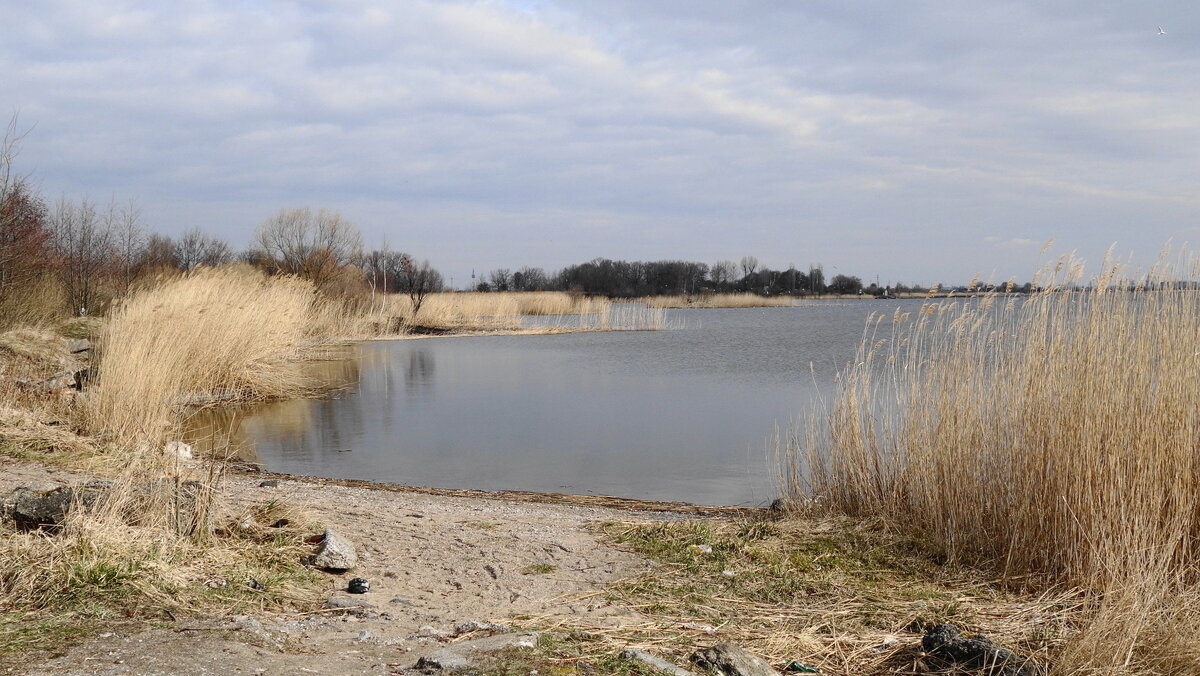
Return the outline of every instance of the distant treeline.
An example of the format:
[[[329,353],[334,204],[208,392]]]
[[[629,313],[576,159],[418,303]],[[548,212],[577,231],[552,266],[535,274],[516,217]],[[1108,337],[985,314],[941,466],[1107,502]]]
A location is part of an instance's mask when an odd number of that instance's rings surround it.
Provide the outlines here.
[[[900,284],[880,286],[876,283],[865,284],[860,277],[840,273],[827,278],[821,265],[813,265],[802,271],[794,267],[776,271],[761,265],[754,256],[745,256],[738,262],[720,260],[711,265],[699,262],[671,260],[649,262],[613,260],[600,258],[584,263],[568,266],[550,276],[541,268],[522,268],[515,272],[505,269],[492,270],[475,286],[478,291],[518,291],[559,290],[621,298],[660,295],[743,292],[770,295],[872,294],[876,295],[925,292],[924,287]]]

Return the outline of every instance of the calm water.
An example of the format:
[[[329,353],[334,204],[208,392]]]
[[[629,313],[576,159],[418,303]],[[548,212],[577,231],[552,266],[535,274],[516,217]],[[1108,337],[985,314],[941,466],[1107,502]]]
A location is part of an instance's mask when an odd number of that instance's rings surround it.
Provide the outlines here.
[[[333,398],[275,403],[223,418],[219,425],[251,445],[270,471],[440,487],[531,490],[685,501],[702,504],[762,504],[775,497],[771,440],[777,427],[786,428],[811,405],[814,391],[827,388],[837,367],[853,356],[869,313],[916,309],[920,301],[862,301],[791,308],[671,310],[667,318],[679,328],[664,331],[455,338],[376,342],[356,345],[352,361],[325,364],[326,376],[351,383]]]

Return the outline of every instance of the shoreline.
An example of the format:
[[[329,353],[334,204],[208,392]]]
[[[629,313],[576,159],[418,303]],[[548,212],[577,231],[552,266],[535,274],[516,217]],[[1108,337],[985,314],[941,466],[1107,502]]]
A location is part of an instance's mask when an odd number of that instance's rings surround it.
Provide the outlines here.
[[[635,512],[655,512],[707,517],[752,518],[770,513],[770,507],[753,507],[700,505],[681,501],[663,501],[613,496],[593,496],[564,493],[515,490],[490,491],[481,489],[428,487],[355,479],[336,478],[282,473],[246,467],[246,463],[237,463],[228,471],[228,475],[294,481],[313,485],[334,486],[398,493],[428,495],[455,498],[468,498],[542,504],[597,508]]]

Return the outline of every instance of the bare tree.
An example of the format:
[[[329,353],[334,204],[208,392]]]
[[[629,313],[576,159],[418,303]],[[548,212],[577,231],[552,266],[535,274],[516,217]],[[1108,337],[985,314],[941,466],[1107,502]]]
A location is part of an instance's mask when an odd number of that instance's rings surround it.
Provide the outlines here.
[[[718,260],[710,267],[710,278],[714,285],[720,287],[731,283],[735,280],[734,276],[737,270],[736,264],[729,260]]]
[[[373,294],[377,291],[384,293],[396,292],[401,285],[403,253],[391,250],[385,242],[379,249],[375,249],[363,255],[360,260],[364,274]]]
[[[118,282],[122,294],[127,292],[135,275],[137,263],[141,259],[146,239],[140,209],[135,200],[130,199],[125,205],[117,205],[115,201],[111,201],[105,215],[106,226],[112,234],[112,242],[119,268]]]
[[[759,263],[757,258],[753,256],[743,256],[740,260],[740,264],[743,274],[743,278],[747,277],[755,273],[758,267]]]
[[[112,232],[103,218],[98,214],[94,204],[85,198],[77,204],[67,201],[65,197],[57,202],[51,216],[51,225],[53,233],[53,245],[57,253],[61,279],[74,313],[84,315],[97,309],[101,277],[108,272],[114,259]]]
[[[226,242],[206,234],[198,228],[192,228],[184,233],[174,244],[172,251],[172,257],[176,266],[185,271],[190,270],[199,265],[214,266],[231,261],[233,257],[232,250]]]
[[[512,277],[509,269],[502,268],[491,271],[488,275],[491,289],[495,291],[508,291],[511,285]]]
[[[539,267],[523,267],[512,275],[512,288],[516,291],[535,291],[547,289],[549,285],[549,281],[548,277],[543,269]]]
[[[403,289],[409,296],[412,307],[413,318],[417,315],[427,295],[441,290],[443,286],[443,279],[441,274],[433,268],[428,260],[417,262],[407,254],[401,254],[399,259],[401,268],[401,282]]]
[[[135,263],[134,276],[136,277],[153,271],[176,267],[175,258],[175,243],[169,236],[153,233],[148,236]]]
[[[14,167],[22,134],[17,132],[17,115],[11,118],[0,148],[0,300],[13,300],[25,284],[48,271],[51,265],[50,244],[50,232],[47,225],[47,209],[41,197],[32,191],[25,177],[16,173]]]
[[[361,255],[361,236],[356,226],[337,212],[325,209],[314,212],[308,207],[296,209],[283,209],[268,219],[258,228],[253,245],[259,258],[272,272],[297,275],[312,280],[318,288],[323,288],[337,277],[342,267],[356,262]]]

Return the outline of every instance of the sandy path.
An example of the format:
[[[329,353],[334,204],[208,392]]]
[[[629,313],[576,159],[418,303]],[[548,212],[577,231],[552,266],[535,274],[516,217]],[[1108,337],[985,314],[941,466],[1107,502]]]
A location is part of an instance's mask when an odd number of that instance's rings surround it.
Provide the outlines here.
[[[322,523],[344,534],[357,544],[361,563],[351,574],[329,575],[331,596],[351,598],[374,605],[360,616],[327,613],[224,619],[200,622],[184,619],[169,628],[97,637],[70,648],[64,655],[35,663],[3,665],[7,673],[44,674],[182,674],[279,673],[364,674],[404,673],[419,657],[440,645],[439,639],[419,636],[422,626],[450,632],[456,624],[471,621],[504,622],[513,615],[584,615],[602,622],[634,618],[630,611],[609,605],[600,595],[577,601],[605,583],[645,570],[646,563],[633,555],[601,545],[586,528],[589,522],[607,519],[679,519],[671,514],[386,491],[282,479],[277,487],[260,487],[261,477],[234,476],[227,479],[226,489],[233,500],[261,502],[277,497],[310,510]],[[24,483],[70,480],[70,473],[6,461],[0,468],[0,490]],[[351,597],[343,592],[350,577],[366,577],[373,585],[369,594]],[[549,574],[528,573],[528,566],[555,566]]]

